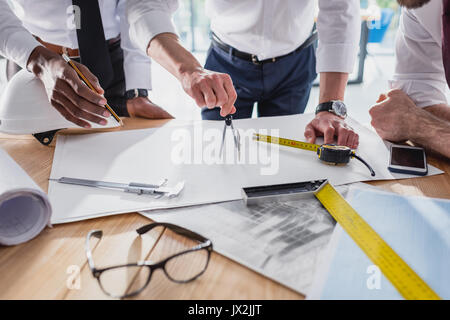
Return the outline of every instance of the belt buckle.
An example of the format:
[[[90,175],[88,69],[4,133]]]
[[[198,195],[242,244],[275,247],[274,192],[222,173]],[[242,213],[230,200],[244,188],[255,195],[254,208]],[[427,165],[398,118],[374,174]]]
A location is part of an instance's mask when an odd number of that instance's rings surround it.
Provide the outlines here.
[[[253,64],[258,65],[262,64],[261,63],[258,59],[256,55],[252,54],[251,57]]]

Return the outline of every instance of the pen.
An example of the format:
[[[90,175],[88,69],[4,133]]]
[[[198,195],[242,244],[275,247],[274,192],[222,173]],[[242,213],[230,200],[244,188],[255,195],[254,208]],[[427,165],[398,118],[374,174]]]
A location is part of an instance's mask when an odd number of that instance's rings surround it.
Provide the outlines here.
[[[62,54],[63,59],[74,69],[83,81],[92,91],[97,92],[90,82],[88,80],[81,72],[73,62],[66,54]],[[111,114],[120,125],[124,125],[122,121],[119,117],[114,111],[108,104],[105,104],[105,107]]]

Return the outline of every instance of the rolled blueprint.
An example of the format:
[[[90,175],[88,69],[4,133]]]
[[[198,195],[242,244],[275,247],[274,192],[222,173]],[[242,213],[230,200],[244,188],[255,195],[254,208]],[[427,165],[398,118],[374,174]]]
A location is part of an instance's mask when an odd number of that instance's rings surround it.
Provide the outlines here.
[[[46,194],[39,187],[9,155],[4,150],[0,149],[0,245],[16,245],[30,240],[38,235],[45,227],[49,223],[52,211],[50,203]]]

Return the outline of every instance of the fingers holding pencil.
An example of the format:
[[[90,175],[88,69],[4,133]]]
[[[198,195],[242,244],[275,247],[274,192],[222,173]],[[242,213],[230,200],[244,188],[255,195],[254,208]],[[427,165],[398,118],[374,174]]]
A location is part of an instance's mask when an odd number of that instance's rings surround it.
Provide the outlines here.
[[[88,68],[81,64],[75,62],[70,59],[67,55],[63,54],[62,56],[65,61],[71,66],[78,76],[83,82],[86,86],[82,85],[77,87],[80,91],[84,91],[83,93],[89,96],[97,96],[104,93],[104,91],[101,87],[97,78],[90,72]],[[101,96],[105,100],[102,100],[103,104],[107,111],[104,111],[104,115],[113,116],[117,122],[121,125],[123,124],[121,119],[119,117],[114,111],[107,103],[105,99]],[[89,95],[88,91],[92,92]]]
[[[97,89],[93,91],[84,84],[72,66],[64,61],[59,54],[53,52],[42,46],[39,46],[34,49],[29,58],[27,65],[27,69],[34,73],[43,83],[47,93],[50,103],[63,117],[79,126],[87,128],[91,128],[91,122],[103,125],[107,124],[106,118],[110,117],[110,112],[105,109],[106,99],[102,96],[103,92],[96,78],[86,67],[79,65],[83,71]]]

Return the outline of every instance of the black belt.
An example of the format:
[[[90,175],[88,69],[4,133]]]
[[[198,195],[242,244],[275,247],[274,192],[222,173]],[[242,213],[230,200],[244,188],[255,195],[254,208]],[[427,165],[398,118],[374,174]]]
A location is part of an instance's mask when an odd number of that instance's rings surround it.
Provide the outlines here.
[[[213,32],[212,35],[212,44],[227,53],[231,52],[232,56],[251,62],[257,65],[275,62],[280,59],[288,56],[292,54],[300,51],[308,47],[316,41],[318,37],[317,31],[313,31],[303,44],[293,51],[287,54],[280,56],[263,60],[258,60],[257,55],[251,54],[244,52],[238,50],[221,41]]]
[[[75,57],[79,57],[80,55],[79,50],[78,48],[74,49],[69,48],[54,44],[43,41],[43,40],[36,36],[34,36],[36,39],[38,41],[45,47],[50,50],[61,55],[61,54],[65,54],[72,58]],[[111,48],[115,46],[120,43],[120,33],[117,37],[107,40],[107,46]]]

